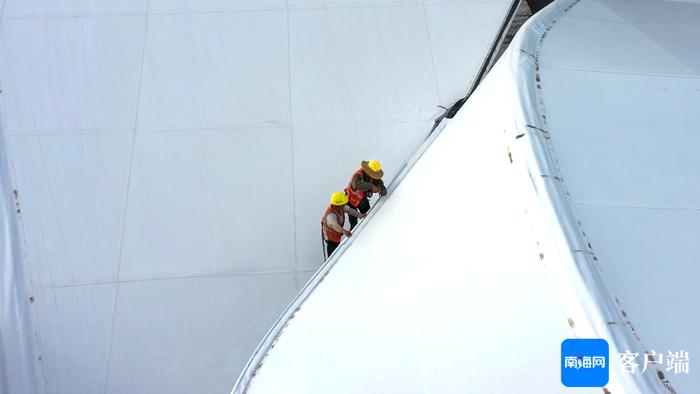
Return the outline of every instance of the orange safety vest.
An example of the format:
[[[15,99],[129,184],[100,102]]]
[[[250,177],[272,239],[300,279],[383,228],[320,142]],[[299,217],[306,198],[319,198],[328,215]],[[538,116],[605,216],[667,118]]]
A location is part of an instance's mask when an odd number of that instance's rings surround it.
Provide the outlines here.
[[[340,243],[343,233],[338,232],[328,227],[326,223],[326,219],[329,214],[333,212],[333,206],[329,205],[323,217],[321,222],[322,228],[327,240],[332,241],[330,242]],[[345,214],[344,211],[342,215],[335,215],[340,216],[338,219],[339,226],[343,226],[345,218]]]
[[[348,197],[348,203],[353,207],[357,208],[364,197],[366,193],[365,191],[357,191],[352,188],[352,183],[355,176],[359,174],[362,175],[364,171],[361,167],[351,176],[348,186],[345,188],[345,192]]]

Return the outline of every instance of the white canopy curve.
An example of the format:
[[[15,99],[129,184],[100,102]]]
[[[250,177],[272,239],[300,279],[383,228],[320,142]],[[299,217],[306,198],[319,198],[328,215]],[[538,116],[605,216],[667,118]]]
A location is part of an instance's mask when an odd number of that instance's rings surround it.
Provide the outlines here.
[[[611,378],[606,388],[613,393],[696,392],[700,381],[663,363],[629,374],[618,360],[621,353],[671,352],[700,350],[700,320],[690,312],[698,309],[700,209],[700,180],[693,149],[699,144],[700,60],[697,39],[700,6],[683,1],[558,1],[533,17],[523,28],[499,62],[453,120],[425,146],[366,223],[315,276],[270,332],[234,388],[234,393],[366,393],[563,392],[559,378],[559,345],[565,337],[606,338],[611,348]]]

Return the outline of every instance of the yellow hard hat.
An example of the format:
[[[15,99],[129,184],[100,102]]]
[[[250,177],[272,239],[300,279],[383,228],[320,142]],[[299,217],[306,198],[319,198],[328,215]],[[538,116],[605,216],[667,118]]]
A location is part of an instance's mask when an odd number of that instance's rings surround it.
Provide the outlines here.
[[[362,161],[361,164],[362,169],[373,179],[381,179],[384,175],[383,171],[381,167],[381,163],[377,160],[371,160],[369,161]]]
[[[378,172],[382,170],[381,165],[381,163],[377,160],[370,160],[368,163],[368,165],[373,171]]]
[[[341,206],[345,205],[348,201],[348,197],[342,192],[335,192],[331,195],[330,202],[331,204],[335,206]]]

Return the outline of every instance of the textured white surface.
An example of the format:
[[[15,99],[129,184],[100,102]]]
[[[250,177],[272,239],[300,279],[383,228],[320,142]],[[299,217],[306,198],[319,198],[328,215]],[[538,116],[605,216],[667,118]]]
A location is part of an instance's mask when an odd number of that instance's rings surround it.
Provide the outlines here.
[[[389,181],[428,134],[439,105],[450,105],[468,91],[509,7],[511,1],[280,1],[32,1],[4,0],[0,22],[0,65],[2,137],[3,219],[7,252],[3,254],[2,359],[1,392],[90,393],[154,392],[220,392],[229,390],[251,351],[278,314],[321,263],[319,220],[331,191],[342,189],[362,159],[375,158],[383,161]],[[12,189],[17,189],[20,217],[15,212]]]
[[[626,2],[600,0],[576,5],[551,31],[543,46],[541,66],[542,90],[551,140],[574,214],[587,236],[610,294],[619,300],[628,322],[639,336],[641,350],[662,353],[688,351],[690,355],[690,374],[678,374],[660,367],[679,393],[700,392],[700,380],[692,364],[700,353],[700,321],[696,313],[700,305],[700,270],[698,266],[700,225],[700,176],[696,153],[700,142],[700,115],[696,109],[700,100],[700,25],[700,4],[650,1]],[[588,3],[600,11],[594,17],[574,11],[588,9]],[[594,32],[595,37],[570,34],[583,29]],[[624,50],[610,42],[610,37],[619,37]]]
[[[696,106],[700,99],[697,34],[700,6],[675,2],[597,1],[559,1],[527,22],[499,63],[370,219],[322,272],[328,275],[315,277],[271,333],[281,335],[265,340],[233,393],[337,393],[562,392],[558,363],[560,342],[567,337],[604,338],[610,343],[610,391],[629,393],[668,392],[656,374],[660,370],[678,392],[697,392],[700,387],[692,365],[699,348],[698,279],[700,184],[695,150],[700,143]],[[690,352],[690,374],[675,374],[666,363],[633,373],[624,372],[618,354],[627,351]]]
[[[510,82],[506,74],[499,78],[488,78],[434,142],[348,247],[330,272],[293,317],[248,387],[248,393],[433,393],[496,392],[549,392],[560,387],[557,363],[560,342],[571,335],[564,309],[544,272],[521,201],[522,179],[511,167],[504,145],[503,128],[512,128],[513,118],[493,116],[503,109],[503,81]],[[426,205],[426,192],[442,203]]]

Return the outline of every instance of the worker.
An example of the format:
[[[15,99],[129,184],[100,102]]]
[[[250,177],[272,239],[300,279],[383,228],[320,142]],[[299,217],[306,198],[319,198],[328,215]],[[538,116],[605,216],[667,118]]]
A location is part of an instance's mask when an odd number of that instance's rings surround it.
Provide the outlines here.
[[[345,218],[346,213],[352,218],[362,218],[366,215],[361,213],[347,205],[348,201],[348,197],[342,192],[336,192],[331,195],[330,204],[326,210],[321,223],[322,227],[323,236],[326,246],[326,260],[339,245],[343,234],[351,238],[352,232],[344,228]]]
[[[379,160],[361,161],[361,167],[353,174],[345,191],[349,200],[348,204],[352,207],[356,209],[361,213],[366,214],[370,208],[369,200],[373,193],[378,193],[382,196],[387,195],[387,190],[383,183],[382,178],[384,174]],[[356,217],[350,216],[350,230],[354,229],[358,221]]]

